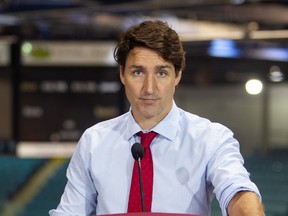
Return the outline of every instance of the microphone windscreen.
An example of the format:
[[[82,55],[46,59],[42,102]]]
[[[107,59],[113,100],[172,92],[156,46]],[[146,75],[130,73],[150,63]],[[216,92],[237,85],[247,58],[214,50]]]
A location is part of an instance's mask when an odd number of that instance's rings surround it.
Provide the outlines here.
[[[141,161],[144,155],[144,147],[139,143],[135,143],[134,145],[133,143],[131,150],[133,158],[137,161],[138,161],[139,157]]]

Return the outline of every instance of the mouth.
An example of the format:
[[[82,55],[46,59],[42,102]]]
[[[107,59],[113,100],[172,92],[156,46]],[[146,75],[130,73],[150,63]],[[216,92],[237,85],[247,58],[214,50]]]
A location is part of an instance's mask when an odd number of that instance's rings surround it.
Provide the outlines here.
[[[140,100],[145,104],[149,104],[147,105],[152,104],[153,104],[159,99],[151,98],[140,98]]]

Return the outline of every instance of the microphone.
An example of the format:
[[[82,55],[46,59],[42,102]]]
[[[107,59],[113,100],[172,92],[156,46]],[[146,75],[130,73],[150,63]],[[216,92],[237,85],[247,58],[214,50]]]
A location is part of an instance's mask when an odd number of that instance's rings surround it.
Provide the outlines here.
[[[144,147],[139,143],[134,143],[132,146],[131,150],[133,158],[137,161],[140,159],[141,161],[144,155]]]
[[[140,191],[142,207],[142,212],[143,212],[147,211],[145,209],[144,195],[143,188],[142,171],[141,166],[141,161],[144,155],[144,148],[140,143],[136,143],[132,145],[131,150],[132,155],[135,160],[136,162],[137,160],[138,167],[139,179]]]

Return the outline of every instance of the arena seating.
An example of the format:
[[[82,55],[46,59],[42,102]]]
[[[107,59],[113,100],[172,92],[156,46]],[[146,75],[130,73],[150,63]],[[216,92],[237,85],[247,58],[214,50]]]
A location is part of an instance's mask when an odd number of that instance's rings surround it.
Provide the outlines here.
[[[35,171],[36,170],[43,164],[45,160],[41,159],[22,159],[12,156],[0,156],[0,208],[6,203],[7,199],[12,198],[18,191],[26,182]]]
[[[267,216],[288,216],[288,151],[273,151],[266,154],[260,153],[255,154],[245,157],[245,166],[251,175],[251,179],[256,183],[261,193],[265,210]],[[42,159],[20,159],[16,157],[4,157],[0,156],[0,170],[1,174],[0,183],[0,203],[2,204],[10,198],[17,195],[17,190],[21,188],[34,172],[38,170],[46,161]],[[39,192],[22,210],[17,216],[31,216],[48,215],[49,210],[56,207],[59,202],[62,193],[66,182],[66,171],[69,161],[68,159],[62,163],[60,167],[49,179]],[[222,216],[217,201],[214,201],[212,205],[212,216]]]

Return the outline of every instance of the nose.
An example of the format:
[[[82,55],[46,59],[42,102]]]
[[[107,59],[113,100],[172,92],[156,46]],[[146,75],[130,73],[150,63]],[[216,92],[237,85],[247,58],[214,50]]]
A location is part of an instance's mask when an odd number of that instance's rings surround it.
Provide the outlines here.
[[[143,85],[143,91],[147,94],[153,94],[155,92],[156,86],[156,80],[154,76],[152,75],[154,74],[148,74],[145,78]]]

